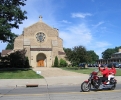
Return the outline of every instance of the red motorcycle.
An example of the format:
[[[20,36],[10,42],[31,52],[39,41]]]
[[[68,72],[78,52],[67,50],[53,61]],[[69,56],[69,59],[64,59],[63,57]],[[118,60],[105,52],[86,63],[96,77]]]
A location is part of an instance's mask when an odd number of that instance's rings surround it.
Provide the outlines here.
[[[92,87],[97,90],[101,87],[100,86],[101,84],[103,90],[104,88],[107,89],[114,90],[116,86],[117,80],[115,78],[111,78],[110,81],[110,83],[108,84],[106,84],[108,80],[106,80],[102,82],[101,83],[100,85],[100,77],[98,76],[98,72],[100,71],[97,70],[95,71],[94,71],[89,75],[89,79],[85,81],[81,84],[81,88],[82,92],[89,92],[91,90],[91,86]]]

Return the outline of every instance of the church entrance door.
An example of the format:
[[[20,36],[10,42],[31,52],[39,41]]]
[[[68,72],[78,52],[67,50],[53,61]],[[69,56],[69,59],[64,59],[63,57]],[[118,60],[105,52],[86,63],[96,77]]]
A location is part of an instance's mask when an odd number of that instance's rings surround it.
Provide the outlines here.
[[[39,60],[37,65],[39,66],[37,67],[44,67],[44,60]]]
[[[45,54],[41,53],[40,53],[36,56],[37,66],[38,67],[45,67],[46,65],[46,58]]]

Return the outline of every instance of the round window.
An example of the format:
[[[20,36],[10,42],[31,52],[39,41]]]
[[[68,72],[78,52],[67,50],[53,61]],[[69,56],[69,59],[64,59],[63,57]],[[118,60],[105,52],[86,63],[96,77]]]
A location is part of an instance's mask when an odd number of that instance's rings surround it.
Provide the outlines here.
[[[45,34],[41,32],[40,32],[36,34],[37,41],[42,42],[45,40]]]

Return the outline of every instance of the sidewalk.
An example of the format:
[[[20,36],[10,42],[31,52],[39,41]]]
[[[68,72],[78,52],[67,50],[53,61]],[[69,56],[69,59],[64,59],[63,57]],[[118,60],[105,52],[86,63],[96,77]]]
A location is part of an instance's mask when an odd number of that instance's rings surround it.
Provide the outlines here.
[[[32,70],[36,71],[40,71],[42,76],[44,76],[44,79],[0,79],[0,87],[12,87],[10,86],[17,87],[21,86],[25,87],[28,84],[36,84],[40,86],[53,85],[76,85],[79,84],[80,86],[83,81],[88,79],[89,75],[85,74],[78,73],[74,72],[67,71],[57,68],[37,68]],[[116,78],[119,84],[120,82],[121,84],[121,76],[116,76]]]

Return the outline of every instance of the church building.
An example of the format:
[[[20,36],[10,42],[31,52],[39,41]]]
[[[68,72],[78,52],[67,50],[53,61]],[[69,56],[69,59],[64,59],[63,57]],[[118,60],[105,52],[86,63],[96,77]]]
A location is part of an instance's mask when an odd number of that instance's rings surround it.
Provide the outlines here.
[[[14,50],[19,50],[26,49],[27,53],[26,51],[26,56],[28,57],[30,65],[33,67],[52,67],[52,66],[54,63],[55,58],[57,55],[58,59],[65,59],[65,53],[63,49],[63,41],[59,36],[59,34],[58,29],[54,28],[51,27],[46,24],[42,21],[42,17],[40,15],[40,20],[36,23],[30,26],[23,29],[23,33],[15,39],[14,44]]]

